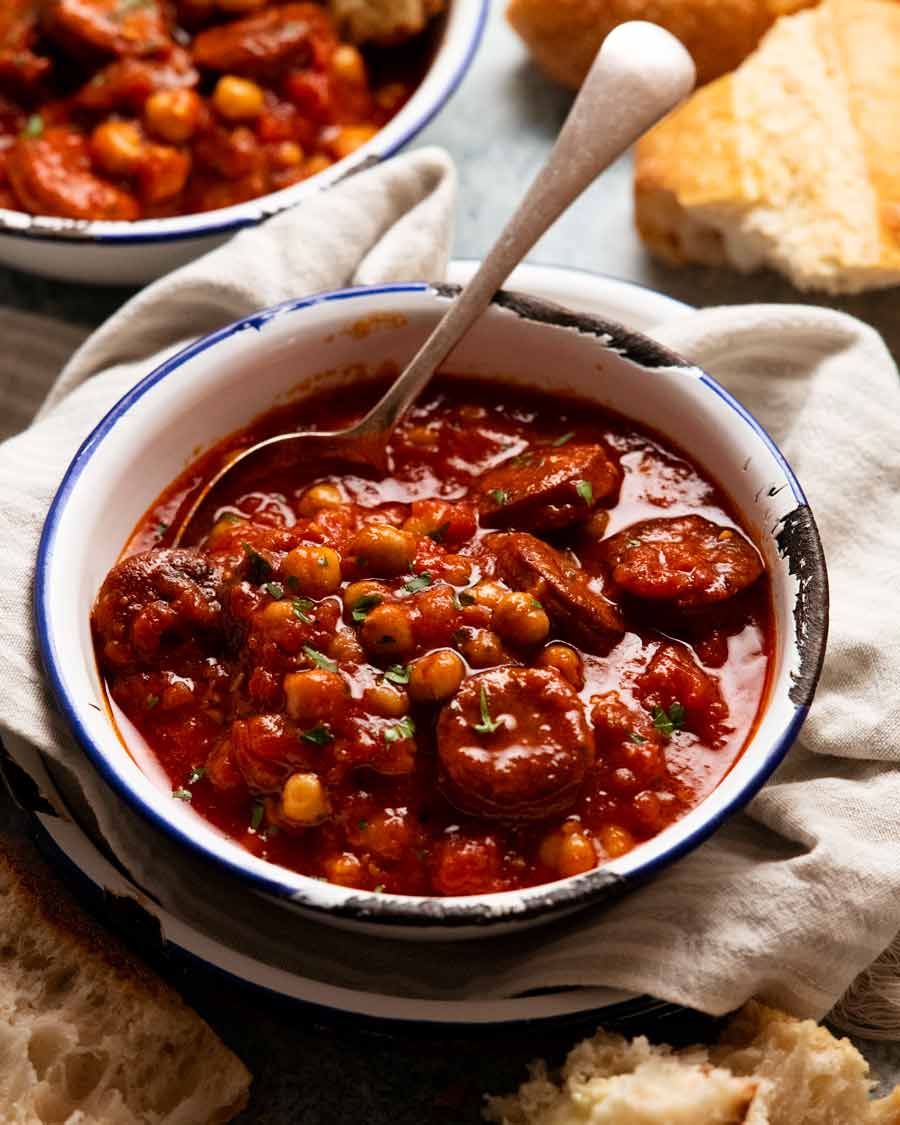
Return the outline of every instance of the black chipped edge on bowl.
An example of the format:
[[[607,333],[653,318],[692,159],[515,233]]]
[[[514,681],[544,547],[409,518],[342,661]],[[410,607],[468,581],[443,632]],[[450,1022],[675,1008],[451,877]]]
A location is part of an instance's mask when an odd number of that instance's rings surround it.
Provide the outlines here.
[[[758,791],[785,757],[803,724],[814,695],[827,641],[828,581],[823,552],[815,521],[800,485],[783,455],[760,423],[714,379],[680,355],[616,322],[512,291],[499,290],[491,302],[523,319],[595,336],[602,346],[645,368],[688,370],[734,410],[763,442],[782,469],[798,504],[771,529],[791,574],[799,578],[799,589],[793,611],[796,626],[799,669],[789,694],[796,711],[754,775],[721,811],[662,853],[624,877],[602,867],[546,886],[544,891],[527,888],[528,902],[515,899],[520,892],[509,892],[510,903],[467,902],[451,898],[424,898],[410,903],[402,896],[363,893],[329,905],[313,900],[311,893],[250,871],[234,861],[213,855],[187,832],[176,827],[137,797],[112,769],[83,726],[64,689],[53,650],[43,594],[58,513],[94,447],[114,424],[150,387],[198,353],[247,328],[261,330],[269,321],[317,304],[378,294],[431,293],[448,300],[459,294],[460,286],[419,282],[344,289],[290,301],[250,315],[183,349],[149,374],[119,400],[85,440],[69,466],[48,513],[39,546],[34,587],[35,626],[41,660],[58,706],[96,769],[111,787],[150,823],[258,893],[267,894],[317,914],[394,928],[485,928],[554,914],[608,901],[699,846]]]

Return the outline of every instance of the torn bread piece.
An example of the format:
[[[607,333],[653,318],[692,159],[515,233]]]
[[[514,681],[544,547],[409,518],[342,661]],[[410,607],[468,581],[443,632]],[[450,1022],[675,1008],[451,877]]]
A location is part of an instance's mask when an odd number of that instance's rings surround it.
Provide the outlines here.
[[[49,1125],[53,1123],[92,1125],[214,1125],[229,1121],[246,1104],[250,1075],[241,1062],[176,994],[82,911],[32,848],[5,842],[0,860],[0,1125]]]
[[[668,1047],[651,1046],[643,1037],[631,1041],[603,1032],[575,1047],[558,1075],[550,1073],[543,1061],[532,1065],[530,1079],[512,1097],[487,1099],[484,1119],[506,1125],[718,1125],[900,1125],[900,1088],[883,1100],[869,1100],[874,1083],[865,1060],[847,1039],[838,1039],[812,1020],[799,1020],[752,1001],[733,1018],[716,1046],[674,1051]]]
[[[702,89],[638,143],[635,160],[636,227],[651,250],[673,263],[727,264],[747,272],[766,266],[782,271],[798,288],[840,294],[899,284],[900,275],[900,115],[896,111],[900,64],[900,5],[894,0],[824,0],[820,7],[779,20],[740,69]]]

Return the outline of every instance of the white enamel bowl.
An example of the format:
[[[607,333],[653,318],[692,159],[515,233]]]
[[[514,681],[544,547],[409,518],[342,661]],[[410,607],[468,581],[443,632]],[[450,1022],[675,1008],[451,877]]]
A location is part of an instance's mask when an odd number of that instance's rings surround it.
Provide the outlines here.
[[[172,839],[214,864],[218,874],[323,921],[416,939],[480,936],[550,919],[616,893],[695,847],[757,791],[790,747],[809,708],[823,657],[827,617],[827,578],[815,524],[797,480],[761,426],[709,376],[653,342],[614,324],[513,295],[501,295],[452,356],[448,370],[487,377],[502,376],[543,390],[573,391],[668,434],[710,472],[736,503],[767,562],[774,591],[777,639],[772,683],[764,714],[746,751],[713,794],[680,821],[630,853],[592,872],[523,891],[450,899],[371,895],[313,880],[255,858],[213,829],[125,752],[107,716],[91,643],[89,613],[95,594],[141,514],[194,454],[318,377],[315,386],[341,385],[389,360],[403,365],[447,305],[446,289],[413,283],[342,291],[300,300],[254,315],[194,344],[149,375],[101,421],[73,460],[47,518],[38,559],[35,594],[38,636],[45,667],[60,706],[88,757],[116,792]],[[365,318],[369,333],[344,331]]]
[[[394,154],[429,123],[456,89],[474,58],[485,25],[489,0],[451,0],[431,65],[421,84],[401,111],[365,145],[319,174],[283,190],[227,208],[199,214],[131,222],[84,221],[41,216],[0,208],[0,264],[47,277],[90,284],[133,285],[148,282],[216,247],[241,228],[255,224],[300,202],[303,198],[328,187],[344,177]]]

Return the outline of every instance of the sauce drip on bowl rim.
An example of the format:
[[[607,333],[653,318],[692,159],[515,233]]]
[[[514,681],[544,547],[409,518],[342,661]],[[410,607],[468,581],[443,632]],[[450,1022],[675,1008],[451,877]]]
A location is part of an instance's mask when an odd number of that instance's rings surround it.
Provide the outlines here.
[[[271,411],[191,465],[152,506],[100,590],[92,618],[98,660],[112,699],[141,734],[170,781],[172,793],[256,855],[297,871],[349,887],[403,894],[461,895],[517,889],[577,874],[639,846],[703,801],[741,755],[764,704],[773,649],[771,591],[761,558],[723,491],[673,441],[591,404],[460,378],[438,378],[391,438],[391,472],[382,478],[326,464],[236,471],[226,502],[187,548],[166,547],[167,523],[228,452],[295,425],[341,428],[360,416],[379,388],[320,395]]]

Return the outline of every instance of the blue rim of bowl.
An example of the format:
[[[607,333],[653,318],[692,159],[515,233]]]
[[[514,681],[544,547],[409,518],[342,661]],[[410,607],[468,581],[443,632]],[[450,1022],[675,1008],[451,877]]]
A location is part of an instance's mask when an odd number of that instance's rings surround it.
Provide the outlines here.
[[[272,319],[322,304],[388,294],[431,294],[451,298],[460,287],[422,282],[347,288],[286,301],[238,320],[186,347],[145,376],[108,411],[76,452],[51,503],[43,528],[36,561],[33,608],[39,654],[57,704],[94,768],[109,786],[154,827],[256,891],[319,914],[389,927],[434,928],[491,927],[576,909],[599,902],[646,879],[700,845],[760,789],[788,753],[809,711],[824,656],[827,634],[828,584],[821,542],[802,487],[779,449],[759,421],[713,378],[687,360],[645,336],[604,318],[574,313],[544,300],[500,290],[492,302],[525,318],[558,325],[562,323],[593,334],[600,340],[615,340],[616,352],[641,364],[691,371],[752,429],[784,472],[800,510],[807,515],[809,556],[804,560],[804,590],[818,612],[805,640],[811,674],[803,681],[803,697],[794,699],[794,714],[745,784],[725,806],[667,849],[621,876],[602,867],[543,887],[527,889],[527,903],[514,902],[519,892],[508,892],[509,904],[488,904],[459,899],[409,898],[405,896],[359,893],[342,903],[323,904],[294,885],[249,870],[234,859],[217,855],[169,820],[132,791],[88,732],[65,688],[61,664],[53,644],[47,592],[55,535],[62,511],[85,466],[108,432],[152,387],[199,354],[240,332],[260,329]],[[317,880],[308,879],[313,897]]]
[[[51,216],[34,216],[7,208],[0,208],[0,237],[79,244],[121,245],[170,242],[225,235],[262,222],[300,203],[304,197],[326,189],[357,173],[382,162],[395,154],[424,129],[445,106],[458,88],[472,63],[482,40],[491,0],[479,0],[479,7],[462,58],[437,95],[406,128],[381,151],[377,150],[378,135],[345,160],[294,187],[262,196],[239,206],[253,209],[251,213],[182,230],[135,232],[131,229],[137,224],[166,222],[168,220],[142,220],[120,223],[122,230],[92,231],[93,221],[55,219]],[[7,226],[3,215],[7,212],[36,222],[23,227]],[[59,230],[44,230],[42,224],[62,221],[66,226]],[[274,205],[265,202],[290,193],[290,197]],[[102,223],[106,228],[114,224]]]

